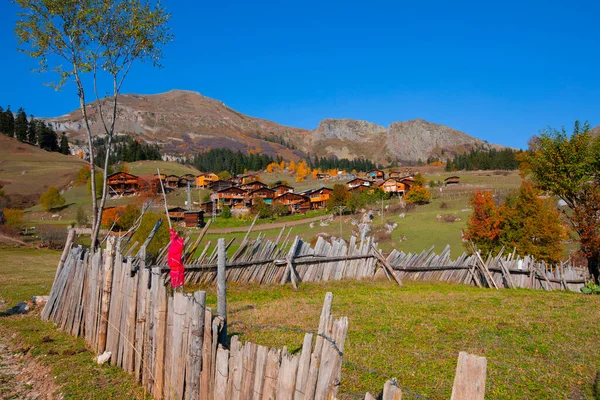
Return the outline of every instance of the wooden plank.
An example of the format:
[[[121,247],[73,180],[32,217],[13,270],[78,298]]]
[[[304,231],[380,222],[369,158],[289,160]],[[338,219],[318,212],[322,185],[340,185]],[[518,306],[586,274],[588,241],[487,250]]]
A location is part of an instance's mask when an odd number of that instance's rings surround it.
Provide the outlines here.
[[[200,399],[205,400],[210,400],[212,397],[214,382],[211,372],[214,368],[214,364],[212,358],[212,314],[210,310],[206,309],[204,319],[204,334],[202,350],[202,362]]]
[[[205,309],[206,293],[203,291],[198,291],[194,293],[193,301],[190,302],[188,313],[191,317],[189,332],[189,341],[188,339],[189,348],[186,372],[186,393],[185,398],[188,400],[195,400],[200,398],[201,387],[202,353],[204,337],[205,315]]]
[[[485,357],[481,357],[469,354],[465,352],[459,352],[458,361],[454,383],[452,391],[451,400],[483,400],[485,395],[485,386],[487,361]]]
[[[214,396],[214,400],[229,400],[226,396],[227,382],[229,374],[228,367],[229,369],[229,351],[225,349],[220,345],[217,350],[216,361],[215,369],[216,369],[214,385]],[[207,396],[202,398],[208,398],[212,399],[213,397]]]
[[[156,342],[154,369],[154,380],[153,395],[154,399],[162,399],[164,395],[165,353],[165,342],[167,318],[167,293],[165,285],[164,278],[161,278],[156,288],[152,289],[157,291],[157,317],[155,329],[155,344]]]
[[[281,356],[281,351],[274,349],[270,349],[267,355],[267,359],[265,369],[265,376],[264,383],[262,391],[262,400],[270,400],[275,399],[279,373],[280,360]]]
[[[294,400],[304,400],[304,393],[308,377],[310,365],[310,360],[313,334],[307,333],[304,338],[302,349],[299,361],[298,370],[296,381],[294,396]]]
[[[296,379],[299,361],[299,357],[287,354],[283,354],[282,356],[276,391],[276,399],[293,399],[295,390]]]
[[[263,393],[263,388],[265,377],[267,358],[269,349],[264,346],[258,346],[256,354],[255,371],[255,379],[254,379],[252,395],[251,400],[261,400]]]
[[[393,269],[389,264],[385,258],[375,246],[376,245],[372,244],[372,249],[373,253],[377,259],[391,276],[392,276],[398,285],[402,287],[404,286],[402,282]]]
[[[255,373],[257,350],[258,345],[248,342],[246,342],[242,350],[242,372],[241,387],[240,400],[251,400],[252,398],[253,385],[255,377]]]
[[[226,288],[226,259],[225,240],[221,237],[218,241],[218,265],[217,288],[217,314],[221,319],[223,323],[221,332],[220,333],[221,342],[225,344],[227,337],[227,325]]]

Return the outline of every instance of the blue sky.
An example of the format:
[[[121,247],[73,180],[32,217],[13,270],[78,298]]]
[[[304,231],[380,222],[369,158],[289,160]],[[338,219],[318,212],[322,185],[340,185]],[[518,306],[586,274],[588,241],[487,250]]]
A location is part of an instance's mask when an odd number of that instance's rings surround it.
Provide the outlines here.
[[[223,101],[229,106],[245,114],[269,119],[282,124],[313,130],[323,118],[349,118],[366,120],[386,126],[391,122],[420,118],[447,125],[491,142],[525,148],[529,137],[546,126],[572,126],[574,119],[589,120],[592,126],[600,124],[600,31],[597,27],[600,1],[421,1],[415,2],[393,1],[218,1],[212,2],[172,0],[162,2],[172,14],[171,26],[176,39],[166,49],[162,70],[138,64],[124,85],[124,93],[158,93],[177,88],[192,90]],[[31,72],[37,63],[18,51],[13,31],[17,9],[12,3],[3,0],[0,4],[0,42],[5,56],[0,64],[0,106],[10,104],[15,111],[20,106],[37,116],[58,116],[77,108],[78,102],[73,83],[58,92],[42,84],[53,79],[51,74],[39,75]]]

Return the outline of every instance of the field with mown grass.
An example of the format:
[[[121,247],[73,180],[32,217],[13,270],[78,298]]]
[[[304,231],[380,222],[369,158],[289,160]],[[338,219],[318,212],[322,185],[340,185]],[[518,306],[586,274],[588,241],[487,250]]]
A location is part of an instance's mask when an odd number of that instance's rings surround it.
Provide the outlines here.
[[[84,341],[58,331],[52,323],[41,321],[38,316],[40,309],[23,316],[0,316],[0,335],[11,338],[13,345],[32,356],[39,362],[49,367],[65,399],[143,399],[150,398],[132,378],[120,369],[106,365],[98,366],[93,360],[95,353],[87,351]],[[29,300],[35,295],[47,295],[51,288],[60,254],[59,252],[29,248],[0,248],[0,297],[5,301],[7,309],[20,301]]]
[[[296,293],[291,286],[232,286],[227,287],[229,328],[227,333],[239,335],[242,340],[275,347],[287,346],[290,352],[300,351],[304,334],[294,330],[313,331],[317,330],[323,299],[327,291],[334,292],[333,315],[349,317],[349,330],[343,357],[349,364],[343,367],[340,398],[357,399],[367,391],[379,393],[387,377],[396,377],[402,387],[431,399],[450,399],[458,352],[463,351],[487,357],[486,399],[594,399],[600,397],[600,324],[600,297],[573,293],[520,290],[492,290],[452,284],[428,282],[405,282],[406,288],[400,288],[386,281],[344,281],[301,285]],[[208,303],[216,308],[214,288],[208,287]]]

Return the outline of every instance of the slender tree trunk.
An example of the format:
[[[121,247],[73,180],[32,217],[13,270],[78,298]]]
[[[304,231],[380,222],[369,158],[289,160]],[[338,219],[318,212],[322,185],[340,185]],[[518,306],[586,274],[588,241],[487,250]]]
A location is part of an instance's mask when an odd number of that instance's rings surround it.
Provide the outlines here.
[[[593,279],[596,284],[600,284],[600,253],[595,253],[587,257],[588,267],[589,272]]]
[[[108,194],[107,185],[107,181],[109,162],[112,147],[112,143],[114,135],[114,131],[116,120],[118,97],[118,92],[117,79],[113,75],[113,90],[114,98],[113,96],[112,119],[110,127],[109,129],[103,121],[107,138],[106,151],[103,169],[104,173],[103,178],[103,189],[99,207],[97,209],[97,218],[98,224],[94,226],[92,236],[97,238],[99,234],[100,225],[106,200]],[[99,113],[102,113],[102,107],[99,108]],[[99,98],[97,101],[101,101]]]
[[[99,229],[98,210],[98,205],[96,195],[95,168],[94,159],[92,135],[87,114],[85,96],[83,85],[76,70],[75,76],[78,89],[78,94],[80,102],[80,108],[85,124],[88,142],[90,171],[92,204],[92,225],[91,248],[94,249],[97,243],[97,226]]]

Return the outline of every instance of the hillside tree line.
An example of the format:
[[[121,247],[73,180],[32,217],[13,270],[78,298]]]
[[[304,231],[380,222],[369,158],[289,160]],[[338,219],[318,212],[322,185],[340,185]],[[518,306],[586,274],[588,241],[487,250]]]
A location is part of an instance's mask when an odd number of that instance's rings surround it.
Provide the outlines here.
[[[111,152],[108,159],[109,166],[120,162],[132,162],[146,160],[161,160],[161,155],[159,146],[155,144],[140,143],[130,136],[118,136],[113,139]],[[95,165],[102,167],[106,156],[107,144],[105,137],[94,137]]]
[[[367,159],[363,158],[356,158],[352,160],[345,158],[340,159],[335,157],[320,157],[316,156],[312,157],[309,153],[307,157],[307,163],[310,169],[319,169],[323,170],[336,169],[350,171],[354,170],[359,171],[369,171],[382,166],[378,165]]]
[[[37,146],[45,150],[70,155],[69,143],[66,134],[62,133],[60,141],[56,132],[43,121],[35,119],[32,114],[29,119],[25,111],[21,106],[15,115],[12,111],[9,105],[5,111],[0,105],[0,133],[10,137],[13,137],[22,142]]]
[[[464,154],[456,155],[453,160],[448,159],[445,169],[446,171],[467,170],[515,170],[519,168],[518,155],[523,152],[507,148],[500,150],[492,149],[488,150],[476,149]]]
[[[229,149],[219,148],[197,153],[191,160],[186,161],[193,165],[201,171],[206,172],[213,172],[217,173],[223,171],[227,171],[233,175],[242,174],[246,170],[256,171],[265,169],[271,163],[275,161],[273,158],[267,155],[254,153],[246,154],[239,151],[234,151]]]

